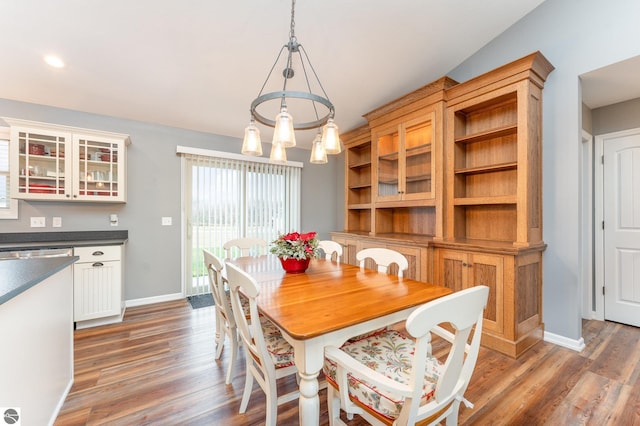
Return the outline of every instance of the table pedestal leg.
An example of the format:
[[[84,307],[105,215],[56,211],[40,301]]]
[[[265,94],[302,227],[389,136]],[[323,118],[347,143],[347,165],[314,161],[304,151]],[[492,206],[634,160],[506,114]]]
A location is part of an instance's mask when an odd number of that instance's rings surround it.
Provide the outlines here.
[[[320,406],[318,393],[319,389],[319,385],[317,379],[319,372],[309,374],[305,373],[300,373],[300,378],[299,389],[300,393],[299,402],[299,424],[304,426],[319,425],[319,412]]]

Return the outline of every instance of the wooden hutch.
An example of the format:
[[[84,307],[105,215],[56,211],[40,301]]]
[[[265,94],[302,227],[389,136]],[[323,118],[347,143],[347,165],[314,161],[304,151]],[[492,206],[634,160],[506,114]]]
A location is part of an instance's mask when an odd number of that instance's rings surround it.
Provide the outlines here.
[[[403,253],[409,260],[408,277],[427,282],[434,282],[458,290],[476,285],[488,285],[490,290],[483,331],[483,345],[516,358],[543,337],[542,306],[542,253],[546,246],[542,240],[542,91],[545,79],[554,68],[541,53],[536,52],[459,85],[447,76],[364,115],[368,124],[341,135],[345,145],[345,231],[331,233],[333,240],[343,244],[345,262],[356,264],[355,252],[368,247],[388,247]]]

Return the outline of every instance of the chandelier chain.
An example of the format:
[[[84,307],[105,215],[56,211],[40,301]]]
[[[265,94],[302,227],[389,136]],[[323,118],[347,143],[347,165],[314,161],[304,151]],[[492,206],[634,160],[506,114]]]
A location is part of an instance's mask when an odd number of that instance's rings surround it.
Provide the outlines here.
[[[294,17],[295,13],[295,0],[292,0],[291,14],[290,31],[290,38],[291,40],[295,40],[295,21]]]

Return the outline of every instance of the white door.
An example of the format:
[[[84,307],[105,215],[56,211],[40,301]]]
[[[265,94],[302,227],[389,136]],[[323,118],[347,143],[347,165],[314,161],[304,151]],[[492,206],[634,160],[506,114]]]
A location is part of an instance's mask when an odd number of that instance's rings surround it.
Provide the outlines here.
[[[604,237],[605,319],[640,327],[640,133],[607,140],[604,144]]]

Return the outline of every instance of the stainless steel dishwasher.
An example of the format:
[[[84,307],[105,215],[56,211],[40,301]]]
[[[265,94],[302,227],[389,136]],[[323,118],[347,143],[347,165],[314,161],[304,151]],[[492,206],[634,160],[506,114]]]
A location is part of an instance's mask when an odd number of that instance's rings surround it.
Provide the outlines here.
[[[11,259],[22,259],[37,258],[56,257],[73,256],[73,249],[69,247],[70,248],[39,248],[35,249],[33,248],[15,249],[7,251],[0,251],[0,260]]]

